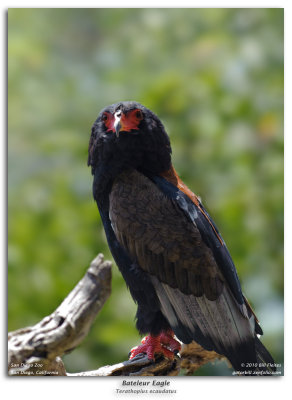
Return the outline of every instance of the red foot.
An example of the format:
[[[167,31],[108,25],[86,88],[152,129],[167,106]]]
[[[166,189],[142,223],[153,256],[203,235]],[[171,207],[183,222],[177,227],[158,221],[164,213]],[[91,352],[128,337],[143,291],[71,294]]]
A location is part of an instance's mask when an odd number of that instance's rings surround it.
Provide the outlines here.
[[[160,335],[160,341],[163,345],[168,347],[172,352],[177,353],[181,350],[181,346],[179,342],[174,338],[174,334],[172,330],[167,330],[169,331],[162,332]]]
[[[163,332],[157,336],[150,335],[143,338],[140,346],[134,347],[130,352],[130,359],[132,359],[137,355],[143,353],[147,354],[148,359],[153,360],[155,359],[155,354],[163,354],[166,358],[173,359],[174,357],[174,353],[177,353],[181,347],[179,342],[173,338],[174,334],[171,330]]]

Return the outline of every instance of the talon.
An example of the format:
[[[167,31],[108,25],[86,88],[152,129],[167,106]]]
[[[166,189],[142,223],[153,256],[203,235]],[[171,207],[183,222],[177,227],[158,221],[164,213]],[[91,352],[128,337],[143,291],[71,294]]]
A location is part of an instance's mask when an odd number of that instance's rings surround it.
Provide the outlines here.
[[[163,345],[165,345],[175,354],[179,353],[179,352],[181,349],[181,345],[174,337],[174,332],[171,330],[167,330],[169,331],[162,332],[160,335],[160,340]]]
[[[180,351],[181,347],[179,342],[174,338],[174,334],[171,330],[163,332],[157,336],[151,335],[144,337],[141,342],[142,344],[131,349],[129,356],[130,360],[137,356],[137,355],[142,353],[147,355],[148,359],[154,361],[155,359],[155,354],[162,354],[167,358],[172,360],[174,358],[174,354],[176,354]]]

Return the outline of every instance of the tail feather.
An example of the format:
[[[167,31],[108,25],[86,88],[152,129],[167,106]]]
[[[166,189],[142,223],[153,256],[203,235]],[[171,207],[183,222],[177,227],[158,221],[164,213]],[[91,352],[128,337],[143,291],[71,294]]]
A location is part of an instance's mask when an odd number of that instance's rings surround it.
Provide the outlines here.
[[[256,335],[253,340],[249,342],[243,343],[238,347],[236,352],[230,353],[226,355],[231,363],[235,371],[238,375],[253,376],[268,376],[273,375],[276,370],[274,361],[271,355],[265,347],[258,338]]]
[[[226,287],[215,301],[208,300],[203,294],[200,298],[182,293],[179,289],[170,287],[169,285],[160,282],[153,275],[151,278],[161,304],[161,310],[169,322],[178,339],[185,343],[189,343],[193,340],[199,344],[207,350],[213,350],[227,357],[236,372],[240,375],[270,375],[275,371],[274,360],[267,350],[257,337],[256,333],[261,330],[252,312],[247,308],[239,306],[230,292]]]
[[[259,365],[257,370],[260,371],[265,371],[269,373],[267,375],[271,374],[276,371],[275,362],[272,357],[271,355],[265,347],[258,338],[259,337],[255,337],[255,344],[256,356],[258,365]]]

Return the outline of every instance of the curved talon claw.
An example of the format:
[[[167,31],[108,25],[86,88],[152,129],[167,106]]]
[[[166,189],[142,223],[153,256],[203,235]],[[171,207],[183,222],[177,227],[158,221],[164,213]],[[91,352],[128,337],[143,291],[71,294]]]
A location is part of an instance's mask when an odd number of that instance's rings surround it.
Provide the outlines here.
[[[142,359],[144,358],[146,354],[144,353],[139,353],[134,356],[131,356],[131,350],[128,355],[129,360],[131,361],[135,359],[136,360]]]

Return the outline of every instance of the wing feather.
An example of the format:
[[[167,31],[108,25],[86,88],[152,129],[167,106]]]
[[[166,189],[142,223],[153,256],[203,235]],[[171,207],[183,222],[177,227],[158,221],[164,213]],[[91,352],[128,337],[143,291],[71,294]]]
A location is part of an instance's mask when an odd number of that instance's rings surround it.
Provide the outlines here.
[[[225,355],[236,365],[239,347],[251,362],[256,354],[247,343],[253,340],[255,320],[252,313],[248,313],[244,301],[241,302],[242,296],[235,269],[228,252],[224,254],[225,248],[218,240],[218,235],[215,235],[213,226],[208,228],[206,221],[200,217],[200,210],[191,205],[185,197],[179,193],[169,196],[154,182],[136,171],[128,171],[115,179],[111,192],[109,215],[113,229],[117,238],[140,268],[149,274],[160,302],[161,311],[169,322],[179,339],[186,343],[195,340],[205,348]],[[214,245],[217,253],[214,255]],[[228,268],[232,270],[227,273]]]

